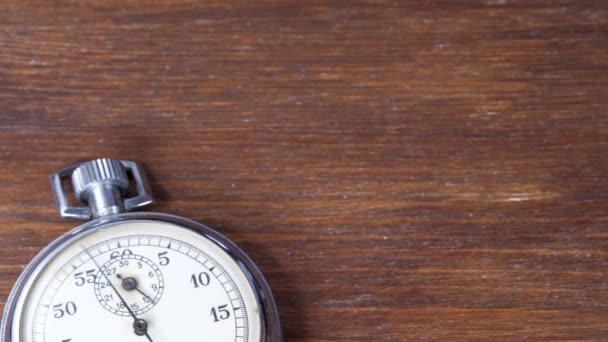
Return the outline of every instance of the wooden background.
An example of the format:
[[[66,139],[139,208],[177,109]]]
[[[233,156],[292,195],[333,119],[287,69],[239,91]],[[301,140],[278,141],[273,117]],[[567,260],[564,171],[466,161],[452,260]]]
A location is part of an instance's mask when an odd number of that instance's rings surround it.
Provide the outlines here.
[[[180,214],[213,226],[241,245],[261,267],[277,297],[286,341],[345,341],[608,340],[608,1],[594,1],[274,1],[61,1],[7,0],[0,5],[0,307],[22,268],[42,247],[77,223],[58,218],[46,176],[71,163],[101,156],[138,160],[147,167],[158,202],[148,210]]]

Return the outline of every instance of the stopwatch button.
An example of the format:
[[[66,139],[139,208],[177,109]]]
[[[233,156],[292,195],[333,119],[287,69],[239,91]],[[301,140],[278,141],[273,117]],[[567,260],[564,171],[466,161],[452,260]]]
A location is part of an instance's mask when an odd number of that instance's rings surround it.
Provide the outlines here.
[[[84,163],[75,169],[71,177],[75,195],[81,200],[87,200],[89,189],[101,185],[109,185],[117,187],[123,192],[127,190],[129,186],[129,180],[125,168],[120,161],[106,158],[100,158]]]

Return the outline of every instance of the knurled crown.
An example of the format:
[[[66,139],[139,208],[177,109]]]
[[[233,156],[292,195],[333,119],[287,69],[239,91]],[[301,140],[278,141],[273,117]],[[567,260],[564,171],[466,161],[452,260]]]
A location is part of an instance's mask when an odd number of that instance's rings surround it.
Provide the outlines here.
[[[116,186],[123,192],[129,187],[129,180],[125,169],[120,161],[106,158],[100,158],[84,163],[75,169],[71,177],[75,195],[81,200],[86,200],[87,196],[88,188],[100,184],[106,184]]]

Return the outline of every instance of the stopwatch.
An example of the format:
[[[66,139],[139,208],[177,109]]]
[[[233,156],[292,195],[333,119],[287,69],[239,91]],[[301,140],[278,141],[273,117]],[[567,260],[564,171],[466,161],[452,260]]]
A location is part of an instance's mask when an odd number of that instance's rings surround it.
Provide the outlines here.
[[[152,202],[151,191],[141,167],[135,162],[102,158],[71,166],[51,176],[51,183],[61,216],[80,219],[92,220],[69,231],[42,250],[27,266],[17,281],[7,301],[0,329],[1,342],[165,342],[188,341],[215,342],[282,342],[278,313],[270,288],[257,267],[243,251],[221,234],[199,223],[180,217],[161,213],[129,212]],[[76,206],[68,195],[70,179],[75,197],[82,203]]]

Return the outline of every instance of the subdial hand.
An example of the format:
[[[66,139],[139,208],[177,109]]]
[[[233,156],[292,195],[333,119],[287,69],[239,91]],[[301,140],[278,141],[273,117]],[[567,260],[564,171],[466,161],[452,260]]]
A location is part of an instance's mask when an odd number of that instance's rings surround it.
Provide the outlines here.
[[[86,248],[82,247],[85,252],[90,258],[113,290],[134,320],[133,326],[135,334],[142,336],[146,336],[149,342],[153,342],[147,330],[147,323],[145,320],[137,318],[136,314],[132,310],[128,304],[117,289],[113,284],[94,258]]]
[[[133,291],[134,290],[138,292],[143,296],[149,300],[152,304],[156,304],[154,300],[140,289],[138,285],[138,283],[136,279],[132,277],[123,277],[119,274],[116,274],[116,277],[122,281],[122,286],[125,290],[129,291]]]

